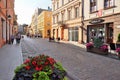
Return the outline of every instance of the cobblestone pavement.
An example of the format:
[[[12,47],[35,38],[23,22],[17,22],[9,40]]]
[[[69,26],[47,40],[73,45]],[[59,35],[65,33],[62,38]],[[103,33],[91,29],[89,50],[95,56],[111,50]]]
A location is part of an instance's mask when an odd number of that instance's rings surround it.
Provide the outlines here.
[[[25,59],[29,56],[34,56],[40,54],[46,54],[54,58],[58,61],[62,63],[65,69],[67,70],[69,77],[74,78],[71,80],[120,80],[120,60],[113,59],[108,57],[106,57],[99,55],[90,53],[85,51],[85,49],[79,47],[71,44],[60,43],[54,42],[50,42],[46,39],[39,38],[37,39],[28,38],[24,38],[21,43],[23,55],[24,59]]]

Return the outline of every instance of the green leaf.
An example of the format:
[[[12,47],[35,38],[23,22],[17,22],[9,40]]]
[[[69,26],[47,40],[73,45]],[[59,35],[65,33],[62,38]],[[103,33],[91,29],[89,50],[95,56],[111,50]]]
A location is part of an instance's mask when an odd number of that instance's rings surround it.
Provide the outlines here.
[[[67,76],[66,78],[65,76],[63,80],[68,80]]]
[[[20,71],[20,69],[21,69],[26,66],[25,64],[21,64],[19,67],[18,65],[14,71],[16,73]]]
[[[58,62],[54,64],[55,67],[60,70],[64,70],[65,72],[65,69],[63,68],[61,63],[59,62]]]
[[[34,79],[37,80],[50,80],[49,77],[46,72],[42,71],[35,73],[34,75]],[[35,76],[36,75],[38,74],[40,76]],[[37,78],[36,79],[36,77],[37,77]]]

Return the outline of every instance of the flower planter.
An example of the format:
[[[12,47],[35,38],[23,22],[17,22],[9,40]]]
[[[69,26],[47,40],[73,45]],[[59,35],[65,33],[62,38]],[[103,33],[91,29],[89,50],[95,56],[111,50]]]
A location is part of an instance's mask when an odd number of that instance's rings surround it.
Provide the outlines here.
[[[92,48],[87,48],[87,52],[90,52],[103,55],[108,55],[108,51],[103,51],[99,48],[94,47]]]
[[[120,60],[120,53],[118,53],[118,57]]]
[[[40,56],[31,57],[27,59],[26,60],[26,61],[15,69],[15,75],[13,79],[14,80],[67,80],[66,76],[66,72],[65,70],[59,62],[57,62],[52,58],[48,56],[42,55],[38,55]]]

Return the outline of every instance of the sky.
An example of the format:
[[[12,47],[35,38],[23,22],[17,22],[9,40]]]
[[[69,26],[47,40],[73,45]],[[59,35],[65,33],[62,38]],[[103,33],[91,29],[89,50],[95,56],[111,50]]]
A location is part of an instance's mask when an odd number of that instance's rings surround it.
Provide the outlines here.
[[[17,16],[18,21],[17,19],[18,24],[26,24],[30,25],[32,17],[32,16],[34,13],[35,9],[40,8],[44,9],[48,9],[48,5],[49,6],[51,7],[51,0],[15,0],[15,13]]]

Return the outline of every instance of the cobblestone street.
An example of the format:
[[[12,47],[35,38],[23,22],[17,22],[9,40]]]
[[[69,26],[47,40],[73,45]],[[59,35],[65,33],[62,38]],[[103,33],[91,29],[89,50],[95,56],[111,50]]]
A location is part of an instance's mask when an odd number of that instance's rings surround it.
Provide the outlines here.
[[[71,44],[53,42],[49,42],[47,39],[37,38],[27,38],[25,37],[21,42],[22,51],[23,55],[24,60],[25,59],[29,56],[34,56],[40,54],[46,54],[54,58],[58,61],[62,63],[64,68],[67,70],[69,76],[75,80],[119,80],[120,78],[120,72],[119,74],[120,68],[120,60],[118,60],[111,58],[95,54],[90,53],[85,51],[85,49],[79,47]]]

